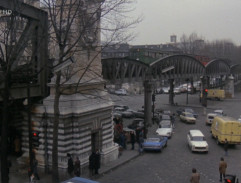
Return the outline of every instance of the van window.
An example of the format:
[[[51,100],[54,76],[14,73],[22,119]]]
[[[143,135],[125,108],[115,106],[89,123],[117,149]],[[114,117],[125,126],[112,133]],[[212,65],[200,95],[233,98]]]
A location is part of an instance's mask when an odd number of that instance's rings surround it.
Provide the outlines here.
[[[209,119],[214,119],[214,116],[208,116]]]

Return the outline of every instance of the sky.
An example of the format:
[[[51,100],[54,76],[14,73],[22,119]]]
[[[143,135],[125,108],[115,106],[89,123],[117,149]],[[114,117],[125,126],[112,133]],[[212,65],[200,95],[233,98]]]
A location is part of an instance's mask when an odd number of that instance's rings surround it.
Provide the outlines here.
[[[180,41],[180,37],[184,34],[189,35],[195,32],[199,36],[203,38],[207,41],[222,40],[230,40],[237,45],[241,45],[241,0],[136,0],[135,4],[136,8],[131,14],[132,17],[142,15],[144,19],[141,23],[139,23],[133,31],[138,35],[130,44],[164,44],[170,42],[170,35],[176,35],[178,43]]]

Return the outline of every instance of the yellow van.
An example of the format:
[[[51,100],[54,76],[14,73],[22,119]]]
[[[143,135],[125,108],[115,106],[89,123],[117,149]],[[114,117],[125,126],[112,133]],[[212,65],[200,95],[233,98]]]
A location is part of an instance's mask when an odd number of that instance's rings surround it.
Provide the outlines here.
[[[215,137],[217,144],[223,144],[225,140],[226,138],[228,142],[230,144],[240,144],[241,140],[241,123],[235,119],[231,117],[225,116],[216,116],[213,121],[211,128],[211,132],[214,139]]]

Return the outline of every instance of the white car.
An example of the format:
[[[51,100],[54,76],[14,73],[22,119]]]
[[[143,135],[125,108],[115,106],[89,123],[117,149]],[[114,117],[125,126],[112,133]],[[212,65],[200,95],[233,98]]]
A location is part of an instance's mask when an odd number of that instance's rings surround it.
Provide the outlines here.
[[[238,120],[240,123],[241,121],[241,115]]]
[[[215,113],[221,116],[224,116],[224,114],[223,110],[219,109],[218,110],[214,110],[214,114]]]
[[[207,116],[206,121],[206,125],[211,125],[213,121],[214,117],[218,115],[217,113],[208,113]]]
[[[117,95],[127,95],[127,91],[124,89],[118,89],[120,90],[116,90],[115,93]]]
[[[208,149],[208,144],[205,139],[205,137],[201,131],[199,130],[190,130],[187,135],[188,146],[189,146],[192,152],[196,151],[197,152],[208,152],[209,148]]]
[[[180,120],[184,122],[189,123],[195,124],[196,123],[196,119],[192,113],[184,112],[182,112],[180,116]]]
[[[157,135],[166,137],[171,138],[173,132],[173,128],[171,122],[172,121],[164,120],[166,121],[162,121],[159,125],[159,127],[156,131]]]

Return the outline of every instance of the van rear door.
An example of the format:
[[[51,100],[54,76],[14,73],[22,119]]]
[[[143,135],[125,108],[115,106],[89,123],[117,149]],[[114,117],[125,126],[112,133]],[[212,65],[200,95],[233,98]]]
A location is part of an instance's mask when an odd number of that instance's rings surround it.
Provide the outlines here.
[[[230,129],[231,138],[230,141],[234,143],[240,143],[241,139],[241,123],[233,122],[232,123],[230,126],[232,127],[227,129]]]

